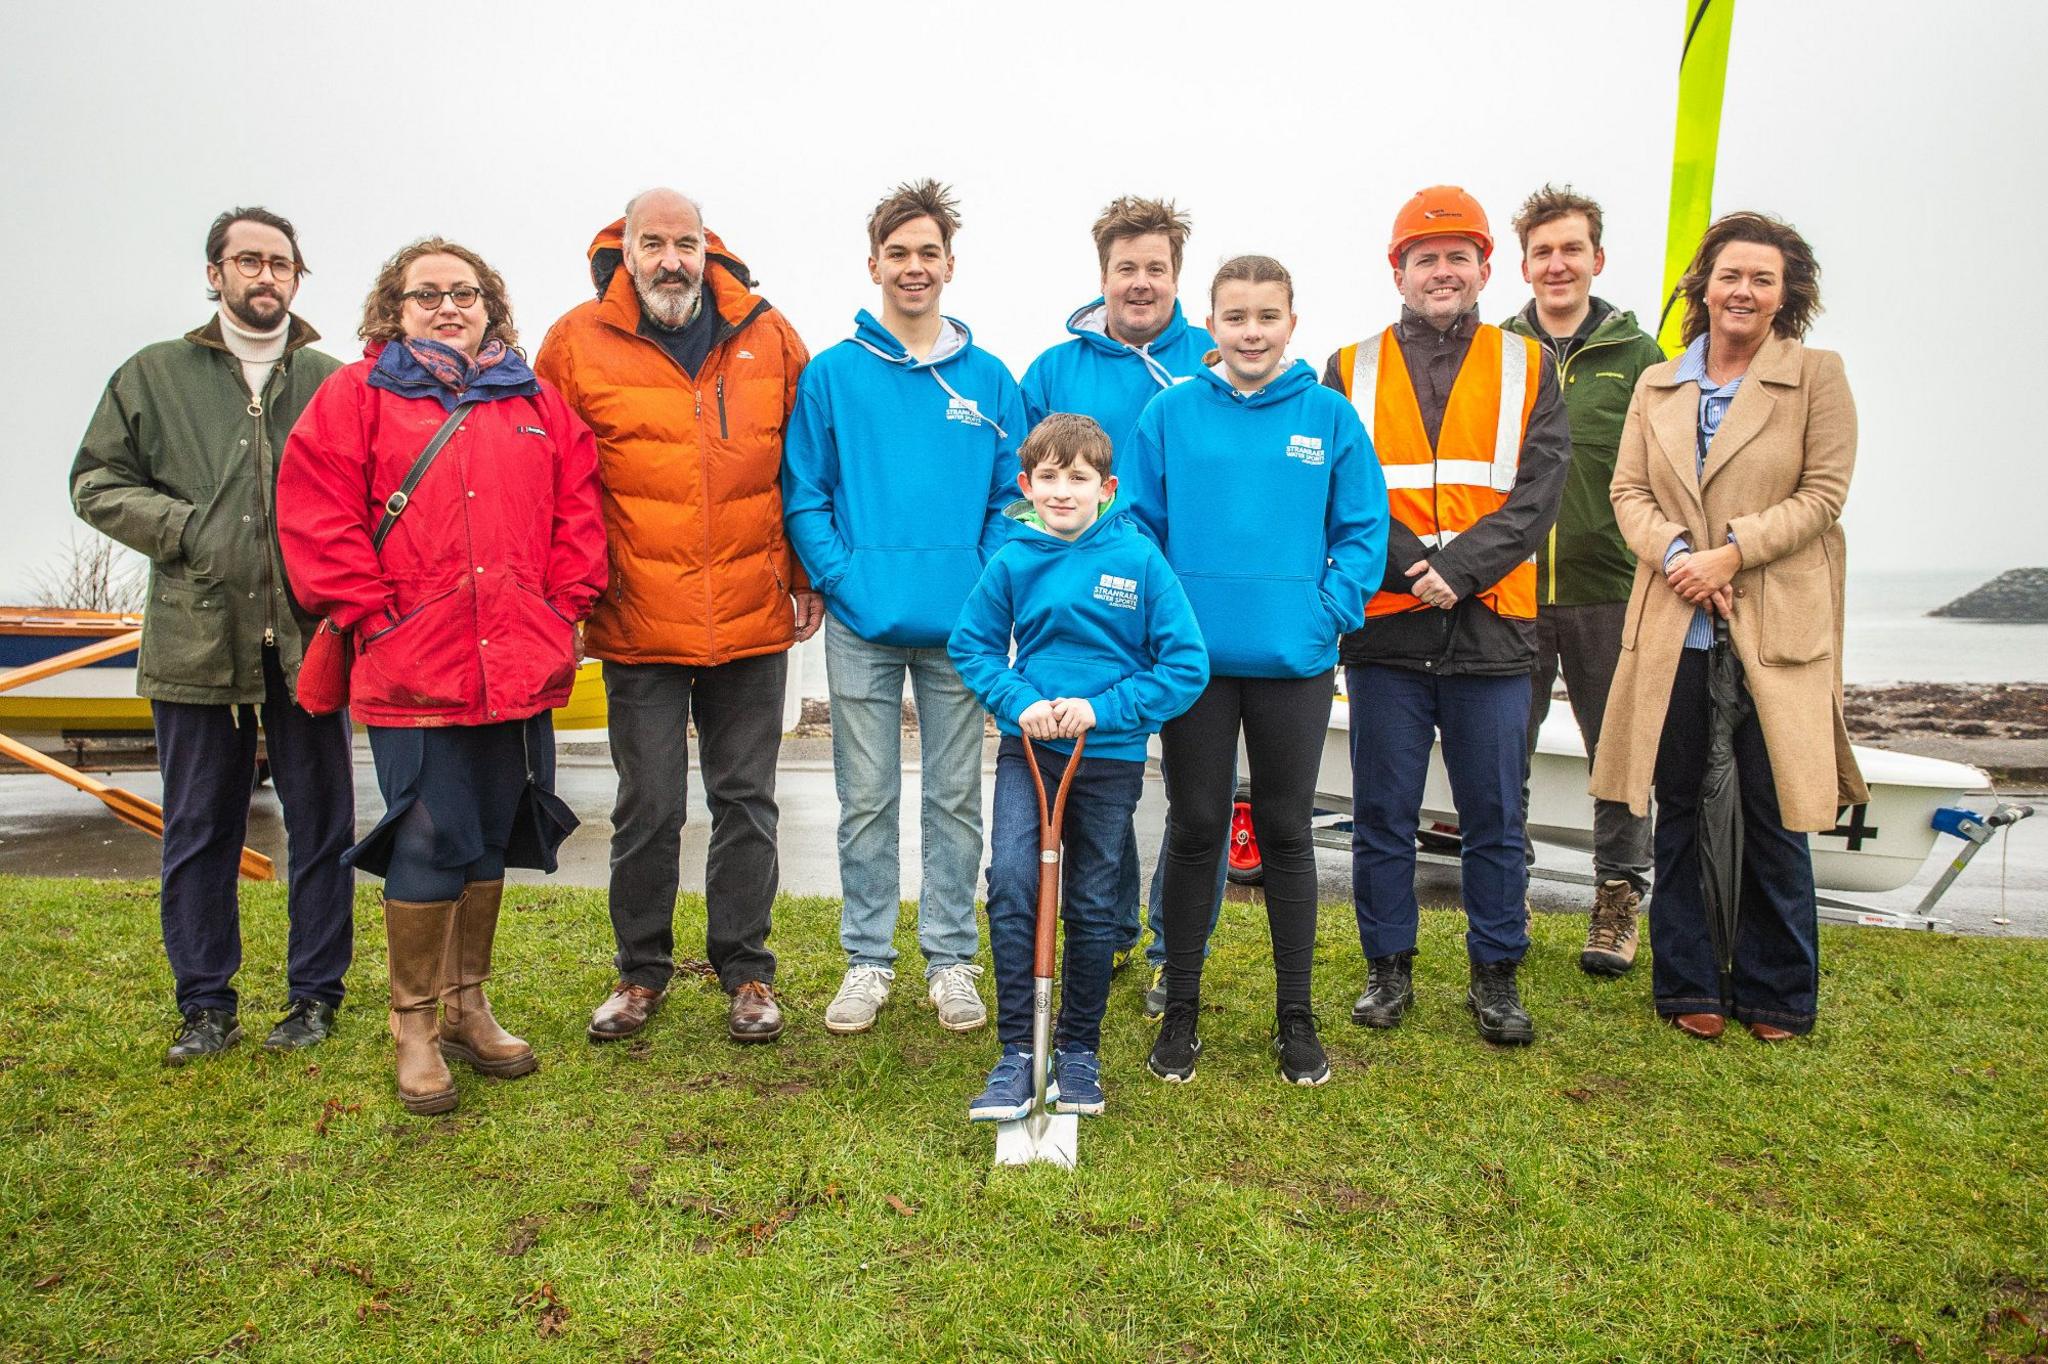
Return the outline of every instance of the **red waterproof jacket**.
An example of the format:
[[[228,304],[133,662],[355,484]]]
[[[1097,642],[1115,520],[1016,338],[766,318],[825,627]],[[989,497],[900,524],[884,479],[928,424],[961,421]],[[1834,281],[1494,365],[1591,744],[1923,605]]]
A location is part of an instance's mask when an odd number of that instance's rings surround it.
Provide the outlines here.
[[[545,382],[536,395],[499,397],[476,406],[438,454],[378,554],[371,541],[389,498],[447,415],[439,403],[369,386],[367,381],[382,346],[372,344],[363,360],[338,370],[318,390],[285,443],[277,485],[278,532],[294,597],[307,609],[357,633],[350,679],[350,712],[360,724],[396,727],[478,725],[524,719],[567,701],[577,662],[573,623],[584,618],[606,583],[605,540],[598,508],[595,444],[588,428]]]

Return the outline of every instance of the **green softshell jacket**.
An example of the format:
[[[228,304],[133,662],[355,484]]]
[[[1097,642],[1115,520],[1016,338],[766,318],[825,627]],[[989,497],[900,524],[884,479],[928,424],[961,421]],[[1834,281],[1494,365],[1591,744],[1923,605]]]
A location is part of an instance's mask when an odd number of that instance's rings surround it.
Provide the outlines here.
[[[218,316],[182,338],[146,347],[114,372],[84,436],[69,478],[74,509],[85,522],[152,561],[139,660],[137,694],[153,700],[195,704],[255,704],[266,699],[261,649],[274,642],[288,684],[295,689],[306,636],[315,623],[300,613],[289,593],[274,527],[276,464],[289,431],[322,382],[342,366],[335,358],[307,348],[318,333],[296,316],[290,319],[286,351],[259,395],[251,395],[240,361],[225,347]]]
[[[1611,309],[1591,334],[1557,370],[1570,424],[1572,457],[1558,520],[1538,553],[1538,605],[1582,605],[1626,601],[1630,595],[1636,561],[1619,531],[1610,501],[1610,488],[1626,411],[1641,372],[1666,359],[1656,341],[1640,329],[1633,314]],[[1500,325],[1541,344],[1545,341],[1535,322],[1533,302]]]

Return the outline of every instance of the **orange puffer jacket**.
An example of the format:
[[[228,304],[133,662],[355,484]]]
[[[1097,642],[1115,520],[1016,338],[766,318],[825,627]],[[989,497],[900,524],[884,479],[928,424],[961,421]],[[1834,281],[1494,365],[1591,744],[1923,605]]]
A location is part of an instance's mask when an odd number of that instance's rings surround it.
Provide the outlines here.
[[[790,323],[755,292],[747,267],[708,231],[704,286],[723,323],[704,364],[694,381],[654,339],[638,334],[641,307],[622,257],[623,219],[600,231],[588,250],[598,297],[571,310],[549,329],[534,370],[559,391],[596,434],[611,580],[588,620],[587,653],[614,662],[708,666],[791,648],[794,626],[791,592],[810,589],[784,531],[779,479],[785,426],[808,353]]]

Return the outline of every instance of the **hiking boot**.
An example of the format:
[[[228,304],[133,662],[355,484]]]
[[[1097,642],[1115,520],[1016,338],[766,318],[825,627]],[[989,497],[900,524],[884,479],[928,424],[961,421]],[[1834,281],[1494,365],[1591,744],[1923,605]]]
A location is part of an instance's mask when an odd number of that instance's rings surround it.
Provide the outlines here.
[[[334,1005],[301,996],[290,1001],[286,1014],[272,1029],[262,1044],[265,1050],[276,1052],[295,1050],[316,1045],[330,1037],[337,1013]]]
[[[221,1052],[239,1042],[242,1034],[235,1011],[227,1009],[193,1009],[184,1013],[179,1030],[164,1059],[165,1064],[173,1066],[182,1065],[196,1058]]]
[[[1051,1107],[1056,1113],[1098,1116],[1105,1110],[1105,1100],[1100,1081],[1100,1064],[1097,1052],[1084,1048],[1056,1049],[1054,1056],[1056,1098]]]
[[[867,965],[853,965],[848,968],[836,993],[826,1010],[824,1022],[828,1031],[837,1034],[850,1034],[866,1031],[872,1027],[880,1008],[887,1001],[895,972],[889,968]]]
[[[936,1009],[941,1026],[953,1032],[974,1031],[987,1023],[987,1011],[974,982],[983,970],[978,964],[962,962],[941,968],[928,977],[928,1001]]]
[[[1331,1074],[1326,1054],[1319,1040],[1313,1013],[1306,1003],[1280,1005],[1277,1020],[1277,1032],[1273,1047],[1282,1075],[1289,1083],[1306,1086],[1317,1086],[1326,1082]]]
[[[969,1121],[1008,1121],[1027,1117],[1034,1099],[1033,1052],[1018,1044],[1006,1044],[1001,1058],[989,1074],[984,1090],[969,1105]]]
[[[1354,1004],[1351,1015],[1354,1024],[1381,1029],[1396,1028],[1413,1002],[1412,965],[1415,953],[1411,951],[1369,959],[1367,988]]]
[[[1169,1000],[1164,1010],[1159,1034],[1148,1058],[1148,1069],[1156,1076],[1169,1082],[1182,1083],[1192,1080],[1201,1046],[1197,1033],[1199,1000]]]
[[[742,1043],[763,1043],[775,1040],[783,1031],[784,1019],[771,987],[767,983],[757,980],[742,982],[733,993],[729,1007],[728,1034],[730,1040]]]
[[[443,1057],[464,1062],[483,1075],[509,1079],[523,1076],[537,1069],[537,1058],[528,1042],[504,1029],[495,1019],[482,986],[491,977],[494,940],[500,915],[503,880],[467,882],[450,915],[444,940],[440,989],[442,1012],[438,1034]]]
[[[1512,960],[1483,965],[1473,962],[1467,1000],[1468,1008],[1473,1012],[1482,1040],[1499,1045],[1525,1045],[1533,1042],[1535,1034],[1532,1020],[1521,1004],[1516,979],[1518,964]]]
[[[1157,1021],[1164,1013],[1168,1002],[1163,965],[1154,968],[1150,983],[1144,995],[1142,1006],[1143,1017],[1149,1021]]]
[[[1634,964],[1638,943],[1637,913],[1641,902],[1641,895],[1625,880],[1607,880],[1599,884],[1580,961],[1581,969],[1590,975],[1618,976],[1630,970]]]

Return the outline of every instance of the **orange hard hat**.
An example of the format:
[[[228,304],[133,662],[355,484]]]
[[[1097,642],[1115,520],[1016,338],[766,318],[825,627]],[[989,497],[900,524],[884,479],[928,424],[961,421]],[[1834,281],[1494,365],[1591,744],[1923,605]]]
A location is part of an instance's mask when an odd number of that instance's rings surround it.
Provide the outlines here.
[[[1405,247],[1417,241],[1437,235],[1463,235],[1479,243],[1482,262],[1491,256],[1493,241],[1485,211],[1476,199],[1460,187],[1441,185],[1420,190],[1404,204],[1396,217],[1388,250],[1390,263],[1398,270]]]

